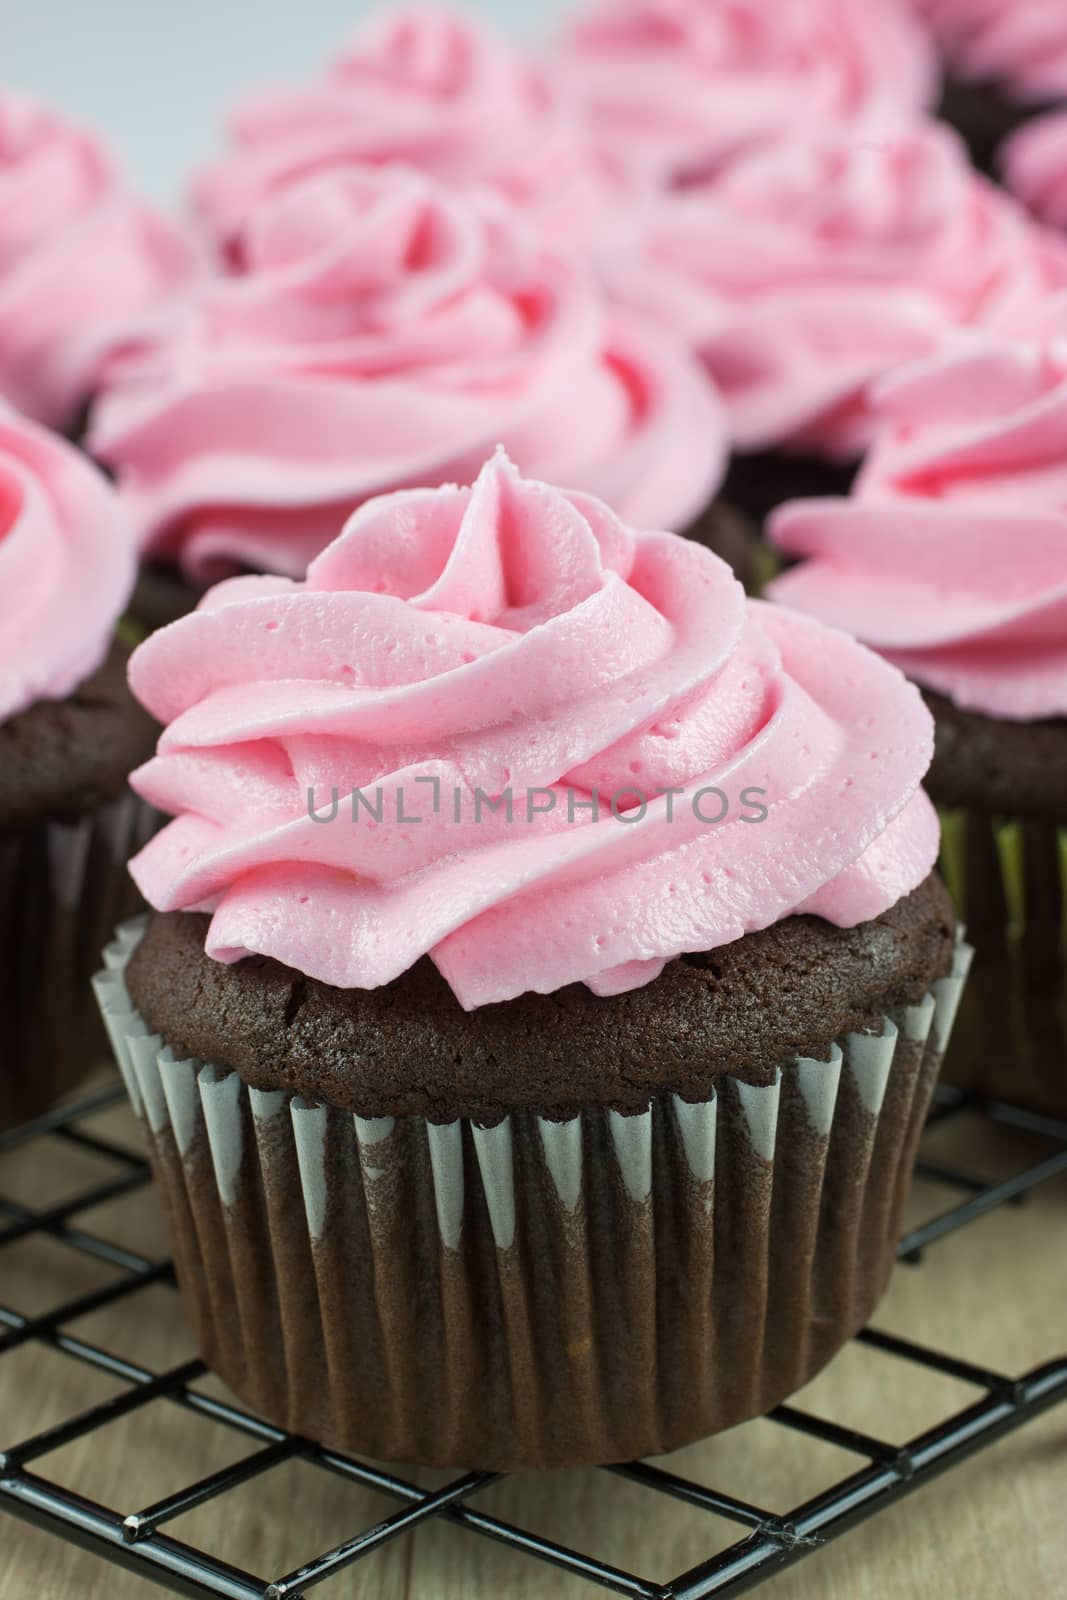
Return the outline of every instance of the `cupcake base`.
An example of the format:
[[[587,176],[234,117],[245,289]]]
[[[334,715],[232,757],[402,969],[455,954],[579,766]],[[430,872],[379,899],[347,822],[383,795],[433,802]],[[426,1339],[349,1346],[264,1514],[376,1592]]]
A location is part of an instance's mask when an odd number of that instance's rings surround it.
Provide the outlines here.
[[[977,950],[974,977],[959,1016],[956,1042],[944,1077],[949,1083],[1067,1120],[1067,829],[1042,821],[1008,821],[977,810],[943,810],[943,866]]]
[[[1067,1120],[1067,718],[1030,723],[1010,723],[957,708],[942,697],[927,692],[937,729],[937,749],[927,786],[942,812],[942,872],[977,951],[974,975],[962,1007],[946,1079],[955,1084]]]
[[[245,1401],[278,1423],[341,1449],[427,1464],[507,1469],[618,1461],[667,1451],[761,1413],[808,1380],[869,1317],[891,1271],[915,1150],[970,958],[964,946],[921,1004],[899,1008],[870,1030],[844,1036],[819,1059],[790,1059],[763,1085],[726,1076],[698,1103],[664,1093],[630,1114],[593,1105],[561,1121],[526,1110],[485,1125],[464,1117],[440,1124],[419,1116],[365,1117],[279,1089],[252,1089],[232,1070],[178,1058],[133,1009],[122,974],[141,933],[132,928],[113,946],[96,991],[169,1211],[178,1275],[204,1358]]]
[[[126,863],[157,825],[154,814],[126,788],[126,773],[152,753],[155,726],[125,688],[125,653],[116,646],[104,666],[65,702],[41,702],[0,726],[0,1009],[4,1018],[0,1055],[0,1130],[40,1115],[107,1053],[108,1046],[91,993],[90,980],[117,919],[130,916],[143,905],[127,873]]]
[[[108,1054],[108,1044],[89,983],[117,918],[129,917],[142,903],[126,871],[126,861],[145,842],[150,826],[146,808],[130,793],[73,825],[45,821],[0,841],[0,1002],[4,1019],[4,1036],[0,1051],[0,1131],[42,1114]]]

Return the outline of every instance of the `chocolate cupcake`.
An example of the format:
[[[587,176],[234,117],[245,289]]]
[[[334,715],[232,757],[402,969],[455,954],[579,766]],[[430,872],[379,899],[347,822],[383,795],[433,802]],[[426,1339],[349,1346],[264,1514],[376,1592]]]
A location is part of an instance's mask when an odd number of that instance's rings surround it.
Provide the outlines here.
[[[1067,1122],[1067,715],[1019,722],[962,709],[950,699],[927,692],[937,727],[936,753],[928,784],[941,805],[944,826],[943,869],[980,958],[978,977],[962,1013],[948,1077],[955,1082],[1053,1114]]]
[[[154,725],[125,688],[125,649],[114,640],[115,625],[132,586],[135,563],[133,544],[112,491],[90,464],[60,438],[0,406],[0,995],[5,1039],[0,1058],[0,1129],[41,1112],[107,1049],[88,985],[116,916],[128,915],[139,903],[126,874],[125,859],[143,838],[144,807],[126,789],[126,775],[153,748]]]
[[[905,670],[923,688],[937,724],[936,754],[927,784],[944,817],[944,870],[978,953],[977,980],[969,990],[950,1067],[957,1082],[1067,1117],[1067,432],[1067,368],[1056,336],[1030,342],[985,338],[972,349],[897,377],[882,395],[887,426],[850,501],[817,501],[786,508],[772,524],[778,542],[805,563],[777,581],[773,596],[853,631]],[[1045,310],[1050,333],[1067,310],[1063,304]]]
[[[689,540],[631,532],[600,502],[522,479],[498,456],[471,488],[401,493],[367,504],[310,568],[306,581],[235,579],[136,653],[130,681],[167,729],[134,787],[177,817],[132,866],[156,912],[117,944],[97,992],[167,1203],[182,1290],[205,1358],[250,1405],[322,1441],[375,1456],[487,1467],[558,1466],[665,1451],[761,1411],[809,1378],[870,1314],[891,1268],[915,1146],[966,968],[949,900],[932,872],[938,825],[919,784],[933,745],[929,714],[900,675],[842,636],[746,599],[725,565]]]

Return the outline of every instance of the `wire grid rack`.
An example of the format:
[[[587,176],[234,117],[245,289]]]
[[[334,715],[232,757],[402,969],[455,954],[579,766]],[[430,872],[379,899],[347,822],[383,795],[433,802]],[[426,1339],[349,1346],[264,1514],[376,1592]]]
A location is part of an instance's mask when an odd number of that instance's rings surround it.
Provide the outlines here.
[[[68,1324],[110,1303],[130,1301],[148,1285],[174,1282],[171,1263],[151,1260],[79,1228],[79,1213],[144,1186],[150,1177],[142,1155],[91,1131],[85,1124],[121,1097],[121,1090],[108,1090],[0,1137],[0,1153],[33,1141],[61,1141],[89,1150],[112,1166],[114,1175],[51,1207],[33,1210],[0,1196],[0,1246],[43,1235],[121,1271],[118,1280],[38,1316],[27,1317],[0,1303],[0,1355],[34,1340],[125,1385],[118,1396],[0,1451],[0,1508],[179,1594],[233,1600],[299,1600],[321,1583],[432,1518],[444,1518],[471,1534],[500,1542],[515,1553],[635,1600],[694,1600],[746,1592],[1067,1398],[1067,1355],[1018,1377],[1009,1376],[869,1327],[856,1336],[861,1343],[910,1364],[962,1381],[977,1392],[973,1402],[902,1446],[856,1431],[787,1404],[768,1414],[773,1424],[845,1450],[856,1466],[826,1490],[782,1515],[643,1461],[603,1469],[655,1495],[670,1495],[739,1529],[734,1544],[664,1584],[655,1583],[489,1515],[468,1503],[497,1476],[473,1471],[431,1492],[399,1473],[325,1449],[191,1387],[206,1369],[195,1359],[158,1373],[65,1331]],[[394,1500],[399,1509],[295,1570],[274,1579],[241,1570],[166,1533],[168,1523],[295,1458]],[[32,1469],[44,1456],[160,1399],[225,1426],[243,1435],[256,1446],[244,1460],[202,1478],[152,1505],[130,1512],[102,1505],[50,1482]],[[991,1181],[952,1167],[923,1160],[918,1173],[944,1188],[955,1203],[901,1241],[900,1258],[918,1264],[929,1247],[1001,1205],[1020,1201],[1035,1187],[1067,1171],[1067,1125],[999,1102],[986,1101],[941,1087],[930,1120],[937,1124],[976,1110],[996,1124],[1050,1140],[1052,1154],[1003,1180]]]

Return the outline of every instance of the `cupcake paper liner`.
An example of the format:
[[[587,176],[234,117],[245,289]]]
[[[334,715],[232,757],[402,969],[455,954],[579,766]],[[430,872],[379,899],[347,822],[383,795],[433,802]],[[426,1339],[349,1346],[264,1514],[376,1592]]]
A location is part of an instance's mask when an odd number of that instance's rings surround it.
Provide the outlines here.
[[[728,1077],[700,1104],[665,1095],[636,1115],[593,1107],[564,1122],[517,1113],[492,1126],[359,1116],[285,1092],[249,1089],[234,1072],[176,1055],[133,1009],[122,976],[140,929],[123,928],[94,986],[169,1212],[178,1276],[204,1359],[246,1403],[280,1424],[335,1447],[382,1458],[496,1469],[608,1462],[668,1451],[766,1410],[809,1379],[868,1318],[890,1274],[919,1136],[972,954],[960,944],[954,968],[918,1005],[887,1014],[876,1031],[843,1037],[824,1060],[789,1060],[765,1088]]]
[[[964,1001],[946,1077],[951,1082],[1067,1120],[1067,827],[1030,820],[997,819],[976,811],[942,809],[942,871],[977,951],[974,979]]]
[[[125,863],[154,830],[154,814],[135,796],[128,792],[90,816],[71,825],[46,820],[0,839],[0,1002],[4,1023],[0,1046],[0,1130],[42,1113],[108,1052],[108,1042],[93,1001],[90,981],[117,919],[130,916],[142,903],[128,875]]]

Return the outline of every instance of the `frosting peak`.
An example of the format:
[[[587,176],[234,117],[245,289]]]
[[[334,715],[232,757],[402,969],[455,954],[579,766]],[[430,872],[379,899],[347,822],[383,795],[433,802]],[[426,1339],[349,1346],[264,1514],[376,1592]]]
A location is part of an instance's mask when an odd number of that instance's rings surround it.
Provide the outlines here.
[[[134,546],[116,495],[101,474],[73,447],[0,401],[0,723],[41,699],[64,699],[95,671],[105,656],[115,624],[132,590],[136,567]]]
[[[110,154],[96,136],[30,99],[0,89],[0,393],[26,414],[54,426],[69,425],[99,379],[112,351],[121,346],[138,321],[184,288],[193,277],[193,254],[164,219],[132,194]]]
[[[525,470],[595,491],[633,521],[682,528],[713,498],[726,462],[726,423],[718,394],[684,347],[609,311],[584,268],[539,246],[519,214],[491,195],[460,195],[409,169],[389,167],[324,174],[286,191],[254,215],[245,232],[246,271],[204,287],[183,317],[129,356],[94,414],[93,449],[116,468],[145,546],[201,582],[237,566],[300,575],[350,511],[372,495],[413,484],[470,481],[491,449],[502,441]]]
[[[498,454],[470,488],[405,491],[364,505],[301,581],[235,578],[209,594],[197,612],[155,635],[135,653],[130,678],[138,697],[166,724],[156,759],[134,776],[136,789],[177,819],[139,855],[132,871],[159,909],[210,909],[209,954],[228,962],[258,951],[340,987],[377,987],[429,952],[466,1008],[582,981],[601,994],[639,987],[682,951],[712,948],[801,910],[850,926],[883,911],[927,876],[937,851],[937,821],[918,787],[932,752],[932,723],[918,696],[896,672],[849,640],[782,610],[748,603],[728,568],[700,546],[667,533],[633,533],[602,502],[524,479]]]

